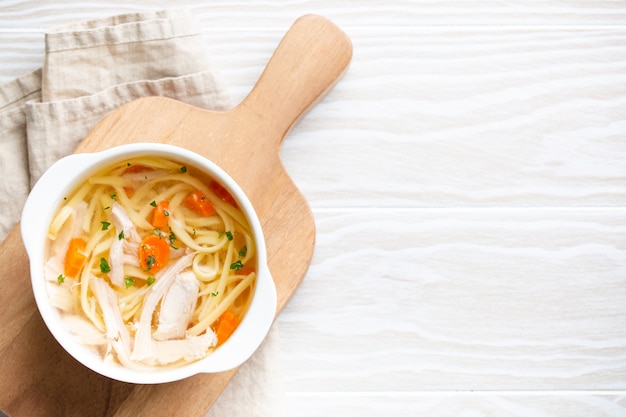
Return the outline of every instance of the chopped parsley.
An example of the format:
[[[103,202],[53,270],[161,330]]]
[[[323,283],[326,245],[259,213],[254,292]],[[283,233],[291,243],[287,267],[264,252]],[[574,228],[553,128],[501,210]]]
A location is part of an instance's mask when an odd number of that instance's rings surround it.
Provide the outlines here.
[[[117,201],[117,194],[114,192],[115,193],[111,193],[110,196],[114,201]]]
[[[146,279],[146,282],[149,287],[150,286],[155,283],[155,278],[151,276]]]
[[[135,284],[135,280],[133,278],[129,277],[125,277],[124,282],[125,280],[125,287],[128,288],[134,285]]]
[[[157,204],[155,200],[154,200],[149,204],[153,207],[157,207]]]
[[[149,270],[153,266],[156,260],[154,256],[152,255],[148,255],[146,259],[146,264]]]
[[[186,173],[187,171],[187,170],[186,166],[182,166],[180,169],[181,174],[182,173]]]
[[[231,264],[230,267],[231,270],[239,271],[240,270],[243,268],[243,263],[240,261],[242,260],[237,260],[237,261]]]
[[[171,246],[174,250],[178,250],[179,249],[177,245],[174,244],[175,240],[176,242],[176,237],[174,233],[172,232],[170,232],[169,236],[170,248]]]
[[[228,240],[231,241],[233,240],[233,235],[230,231],[226,231],[225,234]]]
[[[245,245],[240,249],[239,254],[240,257],[245,257],[247,253],[247,246]]]
[[[217,292],[213,292],[212,291],[211,296],[216,297],[219,293],[219,291],[215,291]]]
[[[65,276],[64,278],[63,274],[60,274],[57,278],[57,282],[60,286],[63,282],[64,284]]]
[[[106,221],[102,221],[101,223],[102,225],[102,229],[100,229],[104,231],[108,230],[108,229],[111,224],[111,223]]]
[[[100,269],[102,273],[109,273],[110,271],[110,267],[106,258],[102,257],[101,259],[100,257]]]
[[[123,229],[118,235],[118,240],[123,240],[125,238]]]

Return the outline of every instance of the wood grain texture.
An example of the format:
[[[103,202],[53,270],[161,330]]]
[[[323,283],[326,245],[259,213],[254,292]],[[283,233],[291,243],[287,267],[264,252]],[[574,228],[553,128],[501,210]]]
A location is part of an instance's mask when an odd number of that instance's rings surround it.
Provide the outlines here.
[[[547,395],[543,393],[456,393],[452,392],[394,393],[389,392],[356,394],[339,392],[326,394],[322,393],[296,394],[289,397],[290,410],[294,412],[289,416],[298,417],[315,417],[321,414],[330,417],[338,417],[357,414],[363,417],[377,417],[382,415],[392,417],[436,416],[441,417],[476,417],[499,416],[532,417],[592,416],[597,417],[623,417],[626,406],[626,398],[618,394],[567,394],[559,393]]]
[[[416,211],[377,209],[361,211],[316,211],[318,246],[308,276],[279,319],[282,331],[291,335],[284,343],[288,386],[297,391],[334,391],[525,390],[626,389],[626,340],[622,330],[626,325],[626,217],[621,210],[502,209],[431,209]]]
[[[626,130],[626,31],[600,29],[571,31],[501,29],[497,31],[452,29],[440,32],[401,29],[393,30],[361,29],[349,31],[357,52],[349,75],[294,133],[294,139],[282,151],[289,171],[314,207],[421,207],[542,206],[622,206],[626,204],[626,142],[623,135]],[[342,172],[345,180],[337,181],[337,174]]]
[[[210,2],[191,0],[185,4],[202,20],[207,50],[237,102],[246,96],[292,19],[309,11],[327,16],[340,25],[354,42],[355,54],[348,75],[291,132],[280,152],[284,166],[313,208],[318,234],[313,263],[300,287],[278,317],[290,416],[488,416],[621,417],[626,414],[624,283],[625,142],[626,3],[620,0],[477,1],[258,1]],[[154,7],[144,0],[101,2],[74,0],[59,6],[38,0],[9,0],[0,6],[0,83],[40,64],[43,29],[83,19]]]
[[[265,1],[256,0],[220,1],[207,2],[200,0],[189,0],[183,5],[205,20],[208,25],[223,28],[243,28],[263,26],[289,26],[294,19],[304,14],[313,12],[326,16],[340,25],[375,26],[386,25],[390,26],[493,25],[512,25],[539,24],[552,25],[575,24],[623,24],[626,14],[626,7],[621,0],[600,0],[590,3],[584,0],[550,0],[541,2],[521,0],[503,2],[496,0],[477,0],[469,2],[462,2],[455,0],[421,0],[417,1],[403,0],[386,1],[372,0],[363,1],[349,0],[340,2],[327,0]],[[69,0],[64,3],[53,3],[36,0],[3,0],[0,18],[0,27],[17,28],[29,27],[35,22],[48,26],[81,20],[92,19],[94,15],[106,15],[137,11],[153,10],[155,6],[151,0],[97,2],[86,0]]]
[[[152,97],[136,100],[110,113],[88,135],[77,148],[77,152],[93,152],[121,144],[140,142],[161,142],[181,146],[200,153],[230,173],[246,193],[256,210],[266,235],[268,265],[276,283],[279,312],[303,278],[311,258],[315,240],[315,226],[309,206],[280,164],[279,150],[285,136],[294,124],[331,88],[346,69],[351,59],[351,43],[343,32],[328,20],[318,16],[308,15],[297,20],[279,45],[255,87],[241,104],[227,112],[210,112],[166,98]],[[66,416],[99,415],[105,416],[204,415],[235,372],[199,375],[174,383],[155,385],[133,385],[116,382],[96,375],[69,358],[51,338],[34,308],[32,294],[14,302],[9,298],[28,288],[28,262],[16,227],[0,247],[0,264],[12,263],[21,270],[21,283],[15,282],[13,270],[6,270],[0,277],[3,287],[14,287],[1,298],[6,325],[2,330],[2,374],[13,376],[5,381],[0,393],[2,408],[15,416],[62,415]],[[43,393],[49,402],[37,401]],[[70,389],[80,380],[80,389]],[[182,403],[171,399],[185,397]]]

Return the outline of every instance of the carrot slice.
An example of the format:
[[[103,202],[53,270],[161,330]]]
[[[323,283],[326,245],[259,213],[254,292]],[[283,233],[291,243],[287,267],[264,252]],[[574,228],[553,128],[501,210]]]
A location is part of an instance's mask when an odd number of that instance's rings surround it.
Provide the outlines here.
[[[239,324],[239,320],[235,314],[232,311],[228,310],[222,314],[218,320],[215,330],[217,336],[218,342],[217,344],[220,345],[224,343],[233,333]]]
[[[209,216],[215,213],[215,209],[209,200],[203,192],[199,190],[196,190],[187,195],[183,202],[184,205],[191,210],[203,216]]]
[[[80,271],[85,261],[86,257],[84,253],[86,248],[86,242],[81,238],[71,238],[69,246],[66,252],[64,263],[64,275],[68,277],[76,277]]]
[[[256,270],[255,266],[249,266],[244,264],[243,268],[240,269],[236,271],[237,276],[238,275],[242,275],[246,276],[256,271]]]
[[[233,197],[226,188],[225,188],[219,183],[213,180],[209,185],[209,187],[219,198],[237,208],[237,203]]]
[[[139,247],[138,254],[140,266],[141,266],[143,270],[155,273],[162,269],[168,262],[170,253],[169,246],[166,239],[156,235],[147,235],[142,241]]]
[[[132,187],[128,186],[124,186],[123,188],[128,198],[132,198],[135,193],[135,189]]]
[[[167,227],[168,221],[169,211],[168,213],[169,205],[169,201],[163,200],[156,205],[153,210],[152,213],[151,225],[156,228],[163,228]]]
[[[142,172],[151,171],[154,169],[153,168],[141,165],[130,165],[123,171],[122,175],[128,173],[137,173]]]

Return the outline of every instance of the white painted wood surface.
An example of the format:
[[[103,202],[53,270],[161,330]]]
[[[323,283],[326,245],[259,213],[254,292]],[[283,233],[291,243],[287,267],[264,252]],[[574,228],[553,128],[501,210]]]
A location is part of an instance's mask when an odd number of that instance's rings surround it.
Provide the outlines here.
[[[318,230],[316,252],[307,277],[278,320],[285,391],[289,416],[626,416],[626,26],[626,2],[621,0],[481,1],[214,1],[189,0],[184,4],[201,18],[212,60],[236,101],[246,96],[285,31],[299,15],[321,13],[342,27],[354,41],[354,57],[350,70],[336,88],[299,123],[283,145],[283,162],[314,208]],[[0,0],[0,83],[41,66],[44,30],[67,22],[160,7],[148,0],[70,1],[54,4],[41,0]]]

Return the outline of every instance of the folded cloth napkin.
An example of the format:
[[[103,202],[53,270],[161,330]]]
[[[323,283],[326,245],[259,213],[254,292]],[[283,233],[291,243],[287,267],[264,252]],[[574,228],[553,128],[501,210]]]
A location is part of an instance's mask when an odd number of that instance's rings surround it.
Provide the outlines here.
[[[46,33],[44,63],[42,68],[0,86],[0,204],[3,208],[3,215],[0,219],[0,240],[4,239],[18,221],[29,190],[47,168],[59,158],[71,153],[96,123],[110,111],[134,99],[147,96],[167,96],[205,109],[224,110],[231,106],[228,95],[209,67],[207,57],[199,46],[203,41],[198,23],[185,11],[159,11],[123,15],[62,26]],[[206,416],[281,416],[283,402],[276,326],[251,360],[244,364]]]

